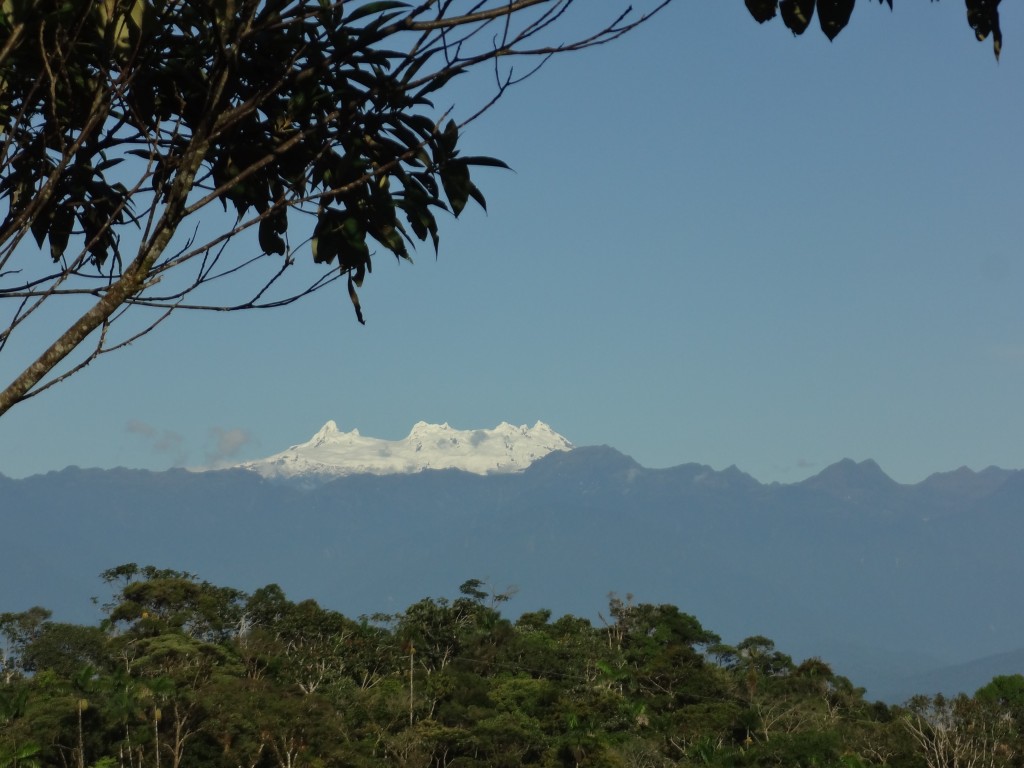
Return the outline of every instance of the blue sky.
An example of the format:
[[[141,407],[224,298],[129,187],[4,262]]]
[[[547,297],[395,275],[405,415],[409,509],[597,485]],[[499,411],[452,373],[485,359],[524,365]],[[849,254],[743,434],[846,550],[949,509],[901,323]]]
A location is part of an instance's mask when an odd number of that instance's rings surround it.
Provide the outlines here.
[[[762,481],[797,482],[841,458],[874,459],[895,479],[907,483],[960,466],[1024,468],[1024,236],[1024,145],[1018,135],[1024,119],[1024,8],[1003,4],[1003,58],[996,64],[989,42],[975,43],[960,2],[859,4],[847,29],[831,44],[815,27],[795,40],[778,19],[759,27],[738,0],[696,3],[677,0],[653,23],[613,45],[554,61],[471,126],[464,140],[467,152],[500,156],[515,172],[481,170],[474,177],[488,198],[489,213],[469,209],[459,221],[444,222],[440,257],[423,248],[411,267],[380,254],[361,295],[368,325],[358,326],[341,285],[294,307],[259,314],[179,315],[127,349],[102,359],[73,379],[15,408],[0,420],[0,472],[17,477],[73,466],[162,468],[265,456],[307,439],[328,419],[367,435],[397,440],[419,419],[466,429],[543,420],[578,445],[609,444],[654,468],[696,461],[721,469],[733,463]],[[451,91],[458,112],[484,97],[482,81]],[[5,383],[24,366],[15,349],[0,364]],[[594,10],[584,2],[565,35]]]

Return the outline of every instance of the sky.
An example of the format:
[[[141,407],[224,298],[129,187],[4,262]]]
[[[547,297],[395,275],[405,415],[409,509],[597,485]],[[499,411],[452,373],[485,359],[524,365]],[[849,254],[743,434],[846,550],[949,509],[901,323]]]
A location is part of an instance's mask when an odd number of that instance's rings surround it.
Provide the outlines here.
[[[760,27],[738,0],[696,3],[677,0],[653,22],[611,45],[551,61],[466,130],[465,152],[501,157],[513,170],[482,169],[473,176],[488,200],[488,212],[470,208],[457,220],[442,220],[440,255],[421,247],[412,266],[379,253],[361,295],[367,326],[358,325],[341,283],[291,307],[258,313],[179,314],[142,339],[0,417],[0,473],[16,478],[76,466],[147,468],[218,466],[266,456],[309,439],[327,420],[376,438],[400,439],[420,420],[467,429],[544,421],[577,445],[608,444],[651,468],[697,462],[721,469],[734,464],[763,482],[797,482],[844,458],[873,459],[895,480],[910,483],[962,466],[1024,468],[1024,144],[1018,136],[1024,120],[1024,7],[1002,4],[1003,52],[997,64],[990,42],[976,43],[960,2],[858,4],[848,27],[831,44],[815,26],[795,39],[778,18]],[[7,384],[26,364],[17,354],[48,345],[56,326],[0,353],[0,375]],[[487,98],[487,81],[476,79],[445,93],[459,113]],[[566,36],[593,23],[609,2],[582,4],[565,22]]]

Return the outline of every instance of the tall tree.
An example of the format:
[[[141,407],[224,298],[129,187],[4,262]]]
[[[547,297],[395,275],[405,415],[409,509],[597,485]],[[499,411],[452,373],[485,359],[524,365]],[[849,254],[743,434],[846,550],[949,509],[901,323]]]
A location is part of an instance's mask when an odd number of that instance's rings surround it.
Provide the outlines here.
[[[0,682],[10,683],[13,678],[22,674],[25,662],[24,657],[26,648],[40,637],[49,623],[52,612],[40,606],[35,606],[25,611],[0,613]]]
[[[1015,750],[1008,745],[1015,744],[1012,720],[1005,717],[998,707],[991,706],[991,702],[981,701],[962,694],[950,699],[940,694],[933,697],[921,695],[913,697],[908,703],[904,725],[918,746],[920,754],[929,768],[997,768],[1012,764]]]

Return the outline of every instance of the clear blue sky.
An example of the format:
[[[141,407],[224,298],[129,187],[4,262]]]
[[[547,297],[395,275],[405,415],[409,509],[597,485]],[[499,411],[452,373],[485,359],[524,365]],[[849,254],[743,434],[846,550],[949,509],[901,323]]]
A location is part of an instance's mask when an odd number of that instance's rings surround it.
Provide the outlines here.
[[[0,472],[15,477],[78,466],[163,468],[262,457],[309,438],[328,418],[368,435],[397,440],[419,419],[470,428],[544,420],[578,445],[610,444],[651,468],[696,461],[721,469],[733,463],[762,481],[795,482],[844,457],[875,459],[893,478],[908,483],[957,466],[1024,468],[1024,141],[1024,7],[1003,3],[1003,60],[972,38],[960,1],[859,3],[849,27],[831,44],[815,27],[795,40],[778,19],[758,27],[739,0],[698,3],[677,0],[656,22],[605,48],[554,61],[472,126],[465,140],[468,152],[501,156],[516,172],[477,172],[491,212],[470,211],[443,227],[440,258],[424,248],[412,267],[380,254],[361,294],[368,325],[358,326],[341,285],[297,306],[260,314],[180,315],[128,349],[106,357],[72,380],[14,409],[0,420]],[[469,83],[454,92],[467,107],[484,94]],[[4,384],[24,365],[0,356]]]

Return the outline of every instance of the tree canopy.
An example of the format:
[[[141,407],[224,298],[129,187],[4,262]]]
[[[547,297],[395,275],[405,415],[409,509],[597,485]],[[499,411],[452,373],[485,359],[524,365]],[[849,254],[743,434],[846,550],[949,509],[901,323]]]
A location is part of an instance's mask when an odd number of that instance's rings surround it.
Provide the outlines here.
[[[460,768],[527,765],[539,768],[713,766],[856,768],[887,766],[898,768],[1013,767],[1021,755],[1020,676],[996,678],[974,696],[917,696],[900,707],[867,701],[863,691],[818,658],[796,663],[763,635],[729,646],[681,609],[610,596],[607,616],[596,626],[586,619],[537,610],[511,620],[498,612],[508,591],[492,595],[477,578],[466,581],[456,598],[424,598],[401,611],[353,619],[310,600],[292,601],[273,583],[250,593],[209,583],[187,572],[128,563],[101,574],[111,591],[99,627],[59,623],[43,608],[0,614],[0,767],[180,768],[192,765],[259,768],[300,768],[326,765]]]

